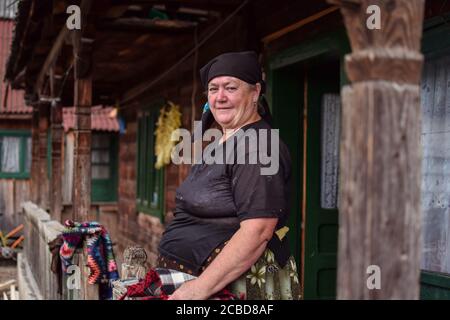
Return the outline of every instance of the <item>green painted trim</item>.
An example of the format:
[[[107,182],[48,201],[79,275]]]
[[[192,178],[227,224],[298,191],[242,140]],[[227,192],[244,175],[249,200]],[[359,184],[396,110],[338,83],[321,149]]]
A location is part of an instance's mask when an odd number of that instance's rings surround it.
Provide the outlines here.
[[[0,136],[20,136],[31,137],[31,132],[28,130],[0,130]]]
[[[291,65],[316,57],[334,52],[339,54],[351,52],[345,28],[340,28],[339,30],[319,36],[315,38],[307,40],[280,52],[271,57],[268,64],[270,69],[274,70]]]
[[[439,16],[435,16],[424,21],[423,28],[424,32],[438,25],[441,25],[447,23],[447,24],[450,23],[450,11]]]
[[[97,132],[94,134],[100,134],[109,136],[110,142],[110,148],[95,148],[95,150],[109,150],[109,154],[110,160],[109,164],[110,172],[110,179],[91,179],[91,196],[92,202],[117,202],[118,176],[118,134],[116,133]]]
[[[434,57],[439,55],[450,54],[450,23],[435,26],[431,29],[424,32],[422,39],[422,52],[425,56],[426,59]]]
[[[158,171],[161,171],[158,180],[156,181],[159,185],[161,190],[158,197],[158,209],[151,208],[147,206],[140,204],[137,205],[137,209],[141,212],[160,218],[162,222],[164,218],[164,203],[165,199],[164,184],[164,180],[165,170],[161,169]]]
[[[138,176],[136,180],[137,188],[137,194],[136,205],[138,211],[157,217],[163,222],[164,218],[164,211],[165,191],[164,179],[165,169],[156,170],[153,166],[156,160],[154,153],[154,147],[155,141],[154,134],[156,122],[159,116],[160,110],[166,103],[165,99],[159,98],[141,108],[146,113],[142,116],[138,117],[137,143],[138,149],[138,153],[136,159],[136,164]],[[156,189],[158,190],[158,199],[156,208],[152,207],[149,201],[153,196],[149,193]]]
[[[30,178],[30,174],[28,173],[0,173],[0,179],[28,179]]]
[[[26,166],[27,148],[26,146],[27,140],[31,136],[31,132],[28,130],[0,130],[0,136],[11,137],[20,137],[19,156],[19,172],[10,173],[4,172],[0,172],[0,179],[30,179],[30,172],[27,172],[25,166]],[[1,155],[1,148],[0,153]]]
[[[450,274],[437,273],[437,272],[422,271],[421,274],[420,281],[421,287],[420,298],[424,300],[439,300],[441,299],[446,300],[450,300]]]
[[[159,116],[159,112],[160,108],[166,105],[166,99],[160,97],[152,100],[153,101],[144,105],[140,108],[141,110],[154,112],[157,110]]]

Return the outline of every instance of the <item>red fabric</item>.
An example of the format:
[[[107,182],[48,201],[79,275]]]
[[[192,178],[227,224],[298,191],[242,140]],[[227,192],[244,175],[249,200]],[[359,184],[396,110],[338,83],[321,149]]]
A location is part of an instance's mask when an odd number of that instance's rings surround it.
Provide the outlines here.
[[[127,287],[127,292],[118,300],[123,300],[127,297],[139,297],[145,300],[149,300],[153,299],[160,300],[167,300],[168,296],[163,293],[159,296],[146,296],[145,289],[149,287],[151,284],[155,283],[159,286],[161,286],[161,281],[157,273],[152,269],[146,274],[145,279],[144,279],[138,283]]]

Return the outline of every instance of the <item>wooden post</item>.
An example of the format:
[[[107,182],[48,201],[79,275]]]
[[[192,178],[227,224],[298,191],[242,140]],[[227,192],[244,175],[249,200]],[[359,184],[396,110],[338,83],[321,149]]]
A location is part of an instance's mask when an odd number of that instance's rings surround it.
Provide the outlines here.
[[[74,164],[73,187],[73,215],[75,220],[80,221],[84,221],[93,220],[90,214],[91,194],[91,116],[92,94],[92,40],[86,37],[93,34],[92,25],[87,22],[88,13],[91,5],[91,0],[83,0],[81,4],[82,20],[82,29],[72,31],[72,38],[74,57],[74,76],[75,74],[74,89],[75,125],[74,132]]]
[[[92,89],[91,78],[86,79],[75,79],[75,119],[74,142],[74,164],[73,187],[73,207],[74,219],[78,221],[85,221],[89,220],[90,210],[91,184],[91,101]]]
[[[51,191],[51,215],[54,220],[61,222],[62,218],[62,155],[63,130],[62,127],[62,106],[57,102],[53,102],[51,108],[51,130],[52,158]]]
[[[47,157],[48,153],[47,151],[48,141],[49,117],[49,103],[40,103],[39,106],[39,177],[38,181],[39,195],[39,206],[45,210],[49,209],[49,190],[48,167],[48,161]]]
[[[32,155],[31,170],[30,174],[31,178],[31,184],[30,188],[32,201],[36,204],[39,204],[39,200],[40,196],[39,191],[39,109],[37,105],[33,106],[32,123]]]
[[[421,130],[421,114],[419,94],[419,84],[423,59],[420,50],[424,5],[424,0],[328,0],[340,6],[352,48],[352,53],[346,56],[346,73],[352,84],[342,89],[342,133],[340,155],[340,212],[337,295],[339,299],[419,299],[420,254],[421,240],[420,234],[421,160],[420,134]],[[366,22],[373,13],[367,13],[367,9],[371,4],[380,7],[381,29],[368,29]]]

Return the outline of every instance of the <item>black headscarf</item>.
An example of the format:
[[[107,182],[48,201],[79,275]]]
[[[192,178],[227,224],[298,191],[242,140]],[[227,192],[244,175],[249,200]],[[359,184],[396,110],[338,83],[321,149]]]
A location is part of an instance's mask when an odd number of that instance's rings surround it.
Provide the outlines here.
[[[200,75],[203,86],[207,91],[208,83],[214,78],[220,76],[232,76],[251,84],[261,83],[261,94],[265,94],[265,83],[262,77],[262,71],[258,61],[257,54],[252,51],[245,51],[243,52],[232,52],[222,54],[213,59],[200,69]],[[264,96],[261,96],[258,106],[258,112],[263,119],[271,126],[273,126],[273,122],[267,102]],[[210,127],[214,120],[213,115],[209,109],[202,114],[202,133]]]

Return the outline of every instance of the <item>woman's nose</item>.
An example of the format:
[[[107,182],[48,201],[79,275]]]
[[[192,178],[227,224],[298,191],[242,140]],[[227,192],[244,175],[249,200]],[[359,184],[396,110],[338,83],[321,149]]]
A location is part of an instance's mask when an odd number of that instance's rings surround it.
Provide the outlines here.
[[[224,88],[219,88],[218,91],[217,96],[217,100],[222,101],[224,101],[226,99],[225,90]]]

